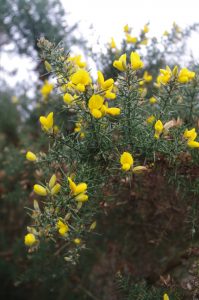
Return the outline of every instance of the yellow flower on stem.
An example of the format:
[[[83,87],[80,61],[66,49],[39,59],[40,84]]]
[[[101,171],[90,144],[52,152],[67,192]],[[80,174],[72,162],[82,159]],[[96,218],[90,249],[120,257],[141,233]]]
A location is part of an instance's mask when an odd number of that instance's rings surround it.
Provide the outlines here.
[[[114,38],[111,38],[110,47],[112,49],[116,49],[117,48],[116,45]]]
[[[133,70],[137,70],[143,68],[144,64],[141,60],[139,54],[135,52],[131,52],[130,58],[131,62],[131,66]]]
[[[56,225],[57,228],[60,235],[62,236],[66,236],[66,235],[69,230],[69,229],[68,225],[61,221],[63,220],[59,219]]]
[[[147,24],[145,24],[143,30],[144,33],[148,33],[149,32],[149,28]]]
[[[170,68],[168,67],[170,66],[166,66],[166,69],[160,69],[160,74],[157,78],[157,83],[160,84],[167,84],[170,80],[172,76],[172,72]]]
[[[39,120],[42,126],[42,129],[48,132],[52,130],[54,122],[53,116],[53,112],[50,113],[46,116],[48,117],[42,116],[40,116]]]
[[[197,135],[195,128],[193,128],[189,130],[187,129],[186,129],[183,135],[183,137],[189,141],[194,141],[196,139]]]
[[[147,171],[147,167],[143,166],[137,166],[133,168],[132,172],[135,174],[140,174],[144,172],[145,171]]]
[[[112,108],[108,108],[106,109],[106,113],[112,116],[115,116],[120,115],[121,112],[120,108],[114,107],[110,107]]]
[[[125,71],[126,69],[126,54],[124,54],[120,56],[119,60],[115,60],[113,63],[113,66],[120,71]]]
[[[36,161],[37,159],[37,157],[33,152],[29,151],[26,153],[26,159],[30,161]]]
[[[115,81],[111,78],[106,80],[104,80],[104,76],[103,76],[102,72],[99,71],[97,72],[98,76],[98,81],[97,79],[99,87],[103,90],[111,89],[112,90],[114,82]]]
[[[77,67],[82,68],[86,67],[86,62],[83,62],[82,59],[81,55],[75,55],[77,56],[70,57],[69,56],[68,61],[70,61],[74,63],[74,65],[79,66]]]
[[[168,294],[165,293],[163,296],[163,300],[169,300],[169,298]]]
[[[47,189],[44,187],[38,184],[35,184],[33,188],[35,193],[38,195],[43,196],[47,196]]]
[[[92,82],[90,75],[87,71],[83,69],[80,69],[72,75],[70,79],[72,84],[73,84],[78,91],[83,92],[85,91],[85,87],[91,84]]]
[[[180,83],[187,83],[192,80],[193,80],[195,76],[195,72],[190,71],[186,68],[184,68],[180,70],[177,80]]]
[[[157,120],[154,126],[155,132],[154,136],[156,139],[160,139],[159,138],[162,133],[164,129],[163,123],[159,120]]]
[[[98,119],[102,117],[103,115],[102,108],[103,110],[104,98],[102,96],[95,94],[93,95],[92,95],[88,102],[88,106],[91,114],[92,114],[93,117]]]
[[[154,104],[157,103],[157,99],[155,97],[151,97],[149,100],[150,104]]]
[[[149,82],[151,82],[153,78],[152,75],[149,74],[148,71],[145,71],[143,77],[144,81],[148,83]]]
[[[123,28],[124,32],[126,33],[130,33],[131,29],[129,27],[127,23]]]
[[[126,42],[130,44],[135,44],[137,42],[137,38],[132,36],[128,33],[126,33]]]
[[[53,84],[51,84],[46,80],[40,91],[44,99],[47,99],[49,95],[53,89],[54,85],[53,87]]]
[[[75,196],[75,200],[79,202],[84,202],[88,200],[88,195],[86,194],[87,192],[87,184],[85,183],[81,183],[77,184],[69,177],[68,176],[69,185],[72,195]]]
[[[63,96],[63,100],[66,104],[71,105],[73,103],[74,99],[74,98],[71,94],[67,93],[66,92]]]
[[[58,183],[56,183],[57,179],[55,174],[54,173],[50,179],[49,184],[48,184],[50,189],[50,193],[51,195],[55,195],[55,194],[59,193],[60,189],[61,189],[61,185]]]
[[[129,152],[123,152],[123,153],[120,157],[120,162],[122,166],[121,167],[123,171],[127,171],[130,170],[130,169],[134,162],[134,160],[132,156]]]
[[[33,246],[36,242],[36,238],[34,234],[30,233],[29,233],[25,235],[24,241],[25,245],[29,247]]]
[[[80,245],[81,243],[81,239],[80,238],[76,238],[72,241],[77,245]]]

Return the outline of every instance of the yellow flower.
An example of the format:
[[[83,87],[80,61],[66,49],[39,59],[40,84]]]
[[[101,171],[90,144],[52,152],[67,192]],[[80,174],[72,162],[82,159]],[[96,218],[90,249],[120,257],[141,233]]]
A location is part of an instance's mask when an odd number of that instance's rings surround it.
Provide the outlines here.
[[[129,33],[131,31],[127,23],[123,28],[123,29],[125,33]]]
[[[26,153],[26,159],[30,161],[36,161],[37,159],[37,157],[33,152],[29,151]]]
[[[154,97],[151,97],[149,100],[150,104],[155,104],[157,101],[158,100]]]
[[[81,239],[77,238],[76,238],[72,241],[77,245],[79,245],[81,243]]]
[[[119,60],[115,60],[113,63],[113,66],[120,71],[125,71],[126,69],[126,54],[124,54],[120,56]]]
[[[114,38],[111,38],[110,47],[112,49],[116,49],[116,44]]]
[[[45,188],[42,186],[38,184],[35,184],[34,187],[34,192],[39,195],[42,196],[46,196],[47,195],[47,191],[46,188]]]
[[[191,148],[199,148],[199,142],[192,140],[188,140],[187,145]]]
[[[51,84],[46,80],[40,91],[41,91],[41,93],[45,100],[46,98],[47,100],[47,98],[53,89],[54,85],[53,87],[53,84]]]
[[[94,94],[95,95],[92,95],[88,102],[88,106],[93,117],[97,118],[97,119],[102,117],[102,111],[104,100],[104,98],[102,96]]]
[[[88,200],[88,195],[86,194],[87,192],[87,184],[85,183],[81,183],[77,184],[69,177],[68,176],[69,185],[72,195],[74,195],[76,200],[76,201],[80,202],[84,202]]]
[[[137,70],[143,68],[144,65],[140,58],[139,54],[135,52],[131,52],[130,58],[131,62],[131,66],[133,70]]]
[[[186,83],[192,80],[195,76],[195,72],[190,71],[186,68],[184,68],[180,70],[177,80],[180,83]]]
[[[85,135],[83,131],[82,133],[82,126],[80,122],[79,122],[75,123],[74,133],[75,132],[79,133],[78,132],[80,133],[80,138],[84,138]]]
[[[76,89],[82,92],[86,91],[85,90],[85,87],[89,85],[92,81],[90,75],[86,70],[80,69],[72,75],[70,79],[72,83],[73,84],[74,84]]]
[[[155,117],[152,115],[150,116],[146,119],[146,121],[149,125],[150,124],[154,122],[155,121]]]
[[[165,293],[163,297],[163,300],[169,300],[169,298],[168,294]]]
[[[69,57],[68,61],[70,61],[74,63],[74,64],[80,68],[82,68],[86,67],[86,62],[83,62],[82,59],[81,55],[76,55],[78,56]]]
[[[147,24],[145,24],[143,30],[144,33],[148,33],[149,32],[149,28]]]
[[[154,138],[155,137],[157,139],[159,139],[160,136],[163,131],[164,127],[162,122],[159,120],[157,120],[154,126],[155,130]]]
[[[51,72],[52,68],[52,67],[48,61],[45,61],[44,64],[47,71],[47,72]]]
[[[123,152],[123,153],[120,157],[120,162],[122,166],[121,165],[122,170],[127,171],[130,169],[134,162],[134,160],[132,156],[129,152]]]
[[[147,170],[147,167],[143,166],[137,166],[133,168],[132,172],[136,174],[140,174]]]
[[[34,234],[30,233],[29,233],[25,235],[24,242],[26,246],[30,247],[36,243],[36,238]]]
[[[71,94],[67,93],[66,92],[63,96],[63,99],[66,104],[71,105],[74,100],[74,98]]]
[[[58,183],[56,183],[57,179],[55,174],[54,173],[50,179],[49,183],[48,184],[50,189],[50,193],[51,195],[55,195],[55,194],[59,193],[60,189],[61,189],[61,185]]]
[[[168,67],[170,66],[166,66],[166,69],[160,69],[160,74],[157,78],[157,82],[159,85],[159,83],[163,84],[167,84],[170,80],[172,76],[172,72],[170,68]]]
[[[132,36],[128,33],[126,33],[126,42],[130,44],[133,44],[137,42],[137,38]]]
[[[99,87],[103,90],[111,89],[112,90],[114,82],[115,81],[111,78],[105,81],[104,78],[103,74],[99,71],[97,72],[98,76],[98,83]]]
[[[106,111],[106,113],[110,114],[111,116],[115,116],[120,115],[121,110],[119,109],[121,108],[112,107],[111,108],[107,108]]]
[[[59,233],[61,236],[65,236],[66,234],[69,230],[69,229],[68,225],[63,222],[59,219],[56,225],[57,228]]]
[[[187,141],[194,141],[196,139],[197,135],[195,128],[193,128],[189,130],[187,129],[186,129],[183,135],[184,138],[187,139],[189,140]]]
[[[42,126],[42,130],[43,129],[48,132],[49,131],[53,128],[53,122],[54,124],[53,116],[53,112],[50,113],[46,116],[48,117],[42,116],[41,116],[39,120]]]
[[[148,83],[148,82],[152,81],[152,75],[149,74],[148,71],[145,71],[143,77],[144,81]]]

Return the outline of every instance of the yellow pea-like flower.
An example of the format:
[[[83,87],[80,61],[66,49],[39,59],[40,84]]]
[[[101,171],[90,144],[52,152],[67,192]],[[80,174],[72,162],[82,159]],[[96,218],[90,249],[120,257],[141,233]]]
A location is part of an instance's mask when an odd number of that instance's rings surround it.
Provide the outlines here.
[[[37,157],[33,152],[29,151],[26,153],[26,159],[30,161],[36,161],[37,159]]]
[[[120,162],[122,166],[121,167],[123,171],[127,171],[130,170],[130,169],[134,162],[134,160],[132,156],[129,152],[123,152],[123,153],[120,157]]]
[[[80,238],[76,238],[72,241],[77,245],[81,244],[81,239]]]
[[[53,89],[54,85],[49,83],[47,80],[46,80],[40,91],[44,99],[47,99],[49,95]]]
[[[154,104],[157,103],[157,99],[155,97],[151,97],[149,100],[150,104]]]
[[[120,56],[119,60],[115,60],[113,63],[113,66],[120,71],[125,71],[126,69],[126,54],[124,54]]]
[[[144,172],[145,171],[147,171],[147,167],[143,166],[137,166],[133,168],[132,172],[136,174],[140,174]]]
[[[51,195],[55,195],[55,194],[59,193],[60,189],[61,189],[61,185],[58,183],[56,183],[51,190]]]
[[[143,30],[144,33],[148,33],[149,32],[149,28],[147,24],[145,24]]]
[[[126,33],[130,33],[131,30],[130,29],[127,23],[123,28],[124,32]]]
[[[199,142],[193,140],[189,140],[187,143],[187,145],[191,148],[199,148]]]
[[[66,104],[71,105],[74,100],[74,98],[71,94],[67,93],[66,92],[63,96],[63,99]]]
[[[156,139],[160,139],[159,138],[164,129],[163,122],[162,124],[161,120],[157,120],[154,126],[155,132],[154,136]]]
[[[128,33],[126,33],[126,42],[130,44],[133,44],[137,42],[137,38],[132,36]]]
[[[157,83],[160,84],[167,84],[170,80],[172,76],[172,72],[170,68],[168,67],[170,66],[166,66],[166,69],[160,69],[160,74],[157,78]]]
[[[36,242],[36,238],[34,234],[33,233],[29,233],[25,235],[24,241],[25,245],[29,247],[33,246]]]
[[[53,112],[50,113],[46,116],[48,117],[42,116],[41,116],[39,120],[41,124],[43,129],[48,132],[48,131],[52,130],[54,122],[53,116]]]
[[[68,176],[69,186],[71,191],[73,196],[74,195],[75,196],[75,200],[79,202],[84,202],[88,200],[88,195],[86,194],[87,192],[87,184],[85,183],[79,183],[78,185],[69,177]]]
[[[140,58],[139,54],[135,52],[131,52],[130,58],[131,62],[131,66],[133,70],[137,70],[143,68],[144,64]]]
[[[194,141],[196,139],[197,135],[195,128],[193,128],[189,130],[187,129],[186,129],[183,135],[183,137],[189,141]]]
[[[163,296],[163,300],[169,300],[169,298],[168,294],[165,293]]]
[[[116,49],[117,48],[116,45],[114,38],[111,38],[110,47],[112,49]]]
[[[144,81],[148,83],[149,82],[151,82],[153,78],[152,75],[149,74],[148,71],[145,71],[143,77]]]
[[[47,72],[51,72],[52,71],[52,67],[48,61],[45,61],[44,64],[47,71]]]
[[[107,108],[106,111],[106,113],[110,114],[111,116],[115,116],[120,115],[121,111],[120,108],[112,107],[111,108]]]
[[[192,80],[195,76],[195,72],[190,71],[186,68],[182,68],[184,69],[181,69],[178,75],[177,81],[180,83],[187,83]]]
[[[65,236],[69,230],[69,229],[68,225],[63,222],[59,219],[56,225],[57,228],[59,233],[61,236]]]
[[[46,196],[47,194],[47,189],[42,186],[38,184],[35,184],[34,187],[34,192],[39,195],[42,196]]]
[[[83,69],[79,69],[78,71],[73,74],[70,78],[72,84],[74,84],[74,85],[78,90],[82,92],[85,91],[85,87],[91,84],[92,82],[90,75],[87,71]]]
[[[50,179],[49,182],[49,188],[52,189],[55,184],[57,179],[55,174],[53,174]]]

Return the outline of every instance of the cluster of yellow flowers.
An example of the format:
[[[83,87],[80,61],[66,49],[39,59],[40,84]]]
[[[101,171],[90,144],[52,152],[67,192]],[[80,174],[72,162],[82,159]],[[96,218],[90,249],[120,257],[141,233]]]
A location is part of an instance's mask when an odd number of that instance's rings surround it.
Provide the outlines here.
[[[131,68],[134,70],[142,69],[144,65],[143,61],[140,58],[139,54],[136,52],[131,52],[130,57]],[[122,54],[119,59],[114,61],[113,64],[114,67],[120,71],[125,71],[127,68],[127,64],[126,60],[127,60],[126,54]]]
[[[183,136],[187,141],[187,145],[191,148],[199,148],[199,142],[195,141],[195,140],[197,136],[197,134],[195,128],[193,128],[189,130],[187,129],[186,129],[183,135]]]
[[[195,72],[190,71],[186,68],[181,69],[178,73],[178,68],[176,65],[172,71],[169,66],[166,66],[166,69],[160,69],[160,74],[157,78],[157,85],[164,84],[166,84],[173,79],[180,83],[187,83],[194,79],[195,75]]]

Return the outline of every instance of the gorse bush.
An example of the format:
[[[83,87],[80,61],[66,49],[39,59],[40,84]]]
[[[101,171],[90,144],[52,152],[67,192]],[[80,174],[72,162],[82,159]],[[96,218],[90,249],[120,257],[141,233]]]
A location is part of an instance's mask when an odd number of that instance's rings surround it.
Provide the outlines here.
[[[93,80],[86,63],[82,60],[81,56],[71,56],[60,44],[56,45],[43,38],[37,43],[41,51],[41,58],[44,63],[47,73],[54,78],[54,85],[46,81],[41,90],[46,106],[46,113],[39,118],[42,133],[49,141],[38,154],[32,149],[27,149],[26,159],[35,165],[37,181],[33,183],[33,206],[27,210],[33,222],[27,228],[27,233],[24,241],[30,252],[38,251],[42,244],[50,244],[52,255],[61,255],[66,262],[76,264],[81,250],[87,248],[87,237],[95,233],[97,215],[107,204],[113,204],[123,191],[132,192],[133,182],[143,182],[144,187],[146,174],[153,174],[154,170],[160,165],[164,174],[174,185],[182,180],[182,168],[189,168],[191,173],[193,166],[197,166],[199,161],[197,132],[198,128],[198,97],[199,81],[196,68],[192,69],[166,66],[159,70],[158,76],[154,77],[147,67],[147,56],[143,59],[137,51],[126,52],[115,56],[112,62],[113,67],[117,73],[116,79],[105,76],[101,71],[97,71],[97,80]],[[53,111],[48,106],[48,100],[53,89],[60,95],[60,99],[55,100]],[[137,43],[131,36],[128,28],[125,27],[127,42]],[[153,299],[153,290],[150,297],[146,295],[140,299]],[[147,24],[142,33],[143,39],[148,30]],[[179,184],[182,194],[187,186]],[[184,174],[184,180],[190,181],[189,174]],[[132,290],[132,295],[137,296],[136,290]],[[110,47],[115,48],[113,39]],[[169,299],[166,293],[164,299]]]

